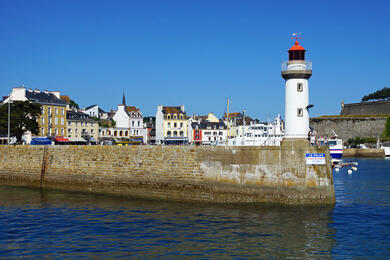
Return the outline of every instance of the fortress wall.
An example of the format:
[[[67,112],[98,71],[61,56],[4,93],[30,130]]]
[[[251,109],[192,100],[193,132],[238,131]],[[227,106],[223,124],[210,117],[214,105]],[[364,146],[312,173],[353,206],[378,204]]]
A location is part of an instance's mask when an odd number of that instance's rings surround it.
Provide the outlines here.
[[[358,103],[344,104],[344,106],[341,111],[340,115],[375,115],[386,114],[390,114],[390,100],[388,101],[382,101],[362,102]]]
[[[331,204],[335,202],[332,171],[330,167],[330,159],[328,151],[311,147],[305,142],[284,143],[282,147],[226,147],[222,146],[212,147],[174,146],[0,146],[0,184],[40,187],[74,191],[105,193],[143,198],[164,199],[178,201],[196,201],[226,203],[266,202],[288,204]],[[304,164],[306,152],[326,152],[327,165],[312,166]]]
[[[315,128],[318,136],[328,136],[328,137],[333,135],[332,128],[341,139],[342,137],[344,144],[349,138],[362,137],[371,137],[376,138],[381,135],[384,129],[387,117],[345,117],[339,116],[341,117],[326,117],[310,118],[310,126]]]

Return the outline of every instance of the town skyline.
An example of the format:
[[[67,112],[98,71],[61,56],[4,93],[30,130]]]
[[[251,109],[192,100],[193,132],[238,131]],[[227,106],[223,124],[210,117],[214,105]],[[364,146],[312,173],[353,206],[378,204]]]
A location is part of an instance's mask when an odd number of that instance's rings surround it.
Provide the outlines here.
[[[0,71],[0,82],[2,93],[9,93],[15,87],[23,85],[27,88],[53,91],[57,90],[73,99],[82,107],[97,104],[107,111],[117,108],[125,91],[127,103],[141,109],[144,116],[154,116],[158,105],[184,105],[188,114],[205,114],[212,112],[220,118],[225,111],[227,97],[231,100],[230,111],[241,112],[244,108],[249,116],[263,120],[271,119],[279,113],[284,117],[284,81],[280,75],[281,63],[287,59],[287,51],[293,44],[291,33],[297,31],[302,33],[301,45],[307,50],[307,58],[313,62],[313,76],[310,81],[310,102],[315,106],[310,110],[311,116],[339,114],[341,101],[348,103],[359,102],[364,95],[389,85],[390,55],[387,51],[390,37],[386,32],[388,3],[377,1],[368,6],[358,2],[354,4],[333,2],[318,4],[303,1],[301,5],[290,5],[287,1],[276,4],[249,2],[240,3],[194,2],[157,2],[142,3],[119,1],[114,3],[87,1],[81,3],[74,1],[50,3],[42,1],[33,2],[1,2],[1,15],[3,43],[0,49],[2,56]]]

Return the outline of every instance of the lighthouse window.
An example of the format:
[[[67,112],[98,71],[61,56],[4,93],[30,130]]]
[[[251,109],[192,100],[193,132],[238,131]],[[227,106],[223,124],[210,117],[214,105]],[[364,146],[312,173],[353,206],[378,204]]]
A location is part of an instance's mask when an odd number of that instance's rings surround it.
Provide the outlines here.
[[[303,117],[303,109],[302,108],[298,108],[297,111],[297,116],[299,117]]]
[[[303,84],[301,83],[297,83],[297,90],[298,92],[302,92],[303,90]]]

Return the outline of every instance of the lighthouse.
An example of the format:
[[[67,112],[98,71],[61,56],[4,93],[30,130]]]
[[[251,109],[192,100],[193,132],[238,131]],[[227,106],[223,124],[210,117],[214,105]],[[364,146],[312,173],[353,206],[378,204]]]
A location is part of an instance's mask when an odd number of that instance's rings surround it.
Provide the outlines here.
[[[312,67],[311,62],[305,60],[305,54],[306,50],[298,43],[298,35],[295,38],[295,44],[288,50],[289,56],[288,61],[282,63],[282,70],[281,75],[285,80],[285,139],[300,139],[308,137],[309,127],[309,113],[308,109],[313,106],[309,104],[309,87],[308,80],[312,74]]]

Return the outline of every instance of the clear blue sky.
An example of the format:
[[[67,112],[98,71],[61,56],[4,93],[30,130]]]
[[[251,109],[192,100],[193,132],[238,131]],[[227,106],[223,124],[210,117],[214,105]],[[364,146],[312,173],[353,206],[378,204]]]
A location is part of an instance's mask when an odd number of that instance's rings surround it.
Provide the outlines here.
[[[287,50],[294,44],[290,37],[292,32],[302,32],[303,39],[300,43],[307,49],[307,58],[313,62],[313,75],[310,81],[310,102],[316,106],[310,110],[312,116],[339,114],[342,99],[347,103],[358,102],[364,95],[390,85],[390,1],[210,1],[102,1],[98,0],[88,1],[37,1],[1,0],[0,8],[0,96],[8,95],[12,88],[23,84],[28,88],[46,90],[59,90],[63,94],[68,95],[83,107],[98,103],[105,111],[115,107],[121,102],[123,90],[128,104],[140,107],[144,116],[155,115],[157,105],[185,105],[188,113],[205,114],[212,111],[219,117],[224,112],[227,96],[231,99],[231,111],[247,110],[248,115],[264,120],[271,118],[278,113],[284,114],[284,81],[280,75],[280,63],[287,59]]]

